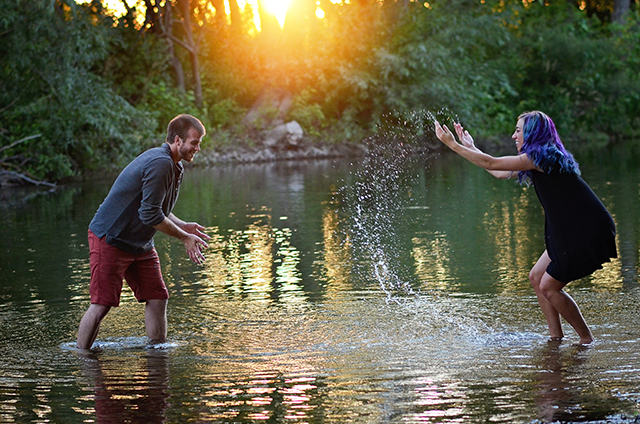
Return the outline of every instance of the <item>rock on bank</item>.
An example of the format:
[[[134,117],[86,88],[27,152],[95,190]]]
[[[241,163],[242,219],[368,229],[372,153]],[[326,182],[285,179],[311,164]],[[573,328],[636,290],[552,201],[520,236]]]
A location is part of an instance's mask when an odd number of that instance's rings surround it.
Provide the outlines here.
[[[313,142],[306,137],[302,128],[295,120],[278,126],[274,128],[256,135],[254,146],[240,145],[214,149],[201,152],[200,156],[197,161],[197,166],[204,166],[222,163],[245,163],[268,162],[283,160],[308,159],[319,159],[345,157],[354,157],[366,155],[368,149],[366,145],[362,144],[349,143],[333,144]]]

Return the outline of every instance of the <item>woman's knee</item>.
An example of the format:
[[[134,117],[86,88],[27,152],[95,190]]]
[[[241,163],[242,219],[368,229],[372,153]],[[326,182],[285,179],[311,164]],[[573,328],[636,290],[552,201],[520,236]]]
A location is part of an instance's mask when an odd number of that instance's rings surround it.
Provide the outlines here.
[[[529,280],[533,288],[537,291],[539,288],[541,280],[543,273],[538,272],[534,267],[529,273]]]
[[[546,299],[550,300],[551,297],[558,293],[563,289],[564,285],[560,282],[547,275],[547,278],[543,278],[540,280],[539,289],[542,294]]]

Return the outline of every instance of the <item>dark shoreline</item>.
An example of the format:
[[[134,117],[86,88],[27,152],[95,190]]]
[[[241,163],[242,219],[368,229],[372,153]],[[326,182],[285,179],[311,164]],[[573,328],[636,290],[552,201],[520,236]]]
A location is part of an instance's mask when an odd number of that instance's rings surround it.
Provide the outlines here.
[[[286,143],[271,146],[261,145],[253,147],[245,146],[236,146],[229,148],[220,148],[203,151],[197,156],[195,162],[189,166],[200,167],[213,166],[218,164],[278,162],[276,161],[301,160],[328,159],[365,156],[370,149],[365,143],[319,144],[307,142],[301,142],[295,145]]]

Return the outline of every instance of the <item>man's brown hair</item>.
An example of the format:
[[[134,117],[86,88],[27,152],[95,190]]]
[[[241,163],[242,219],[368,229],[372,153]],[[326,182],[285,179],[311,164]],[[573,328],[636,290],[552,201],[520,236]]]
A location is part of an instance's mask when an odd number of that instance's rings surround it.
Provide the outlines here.
[[[200,120],[193,116],[188,114],[181,114],[172,119],[168,125],[166,143],[173,144],[176,135],[185,140],[190,129],[195,129],[201,137],[206,134],[206,130]]]

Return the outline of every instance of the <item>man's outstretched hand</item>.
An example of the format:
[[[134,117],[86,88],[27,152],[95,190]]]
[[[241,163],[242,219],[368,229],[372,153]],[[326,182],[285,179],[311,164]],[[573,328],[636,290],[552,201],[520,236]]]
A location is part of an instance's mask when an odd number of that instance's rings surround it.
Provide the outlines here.
[[[205,228],[199,224],[192,222],[183,224],[182,229],[190,235],[183,240],[189,258],[196,264],[200,265],[206,259],[201,251],[209,246],[205,241],[212,238],[204,232]]]

